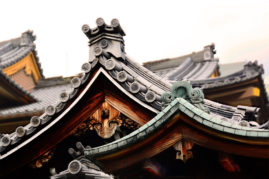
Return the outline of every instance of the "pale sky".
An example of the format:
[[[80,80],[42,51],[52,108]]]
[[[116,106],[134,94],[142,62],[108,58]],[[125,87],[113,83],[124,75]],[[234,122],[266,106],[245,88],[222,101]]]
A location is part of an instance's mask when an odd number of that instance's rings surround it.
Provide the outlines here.
[[[199,1],[139,0],[132,1],[122,0],[78,0],[74,1],[62,0],[48,0],[44,1],[32,0],[10,0],[1,2],[0,9],[1,28],[0,29],[0,41],[6,40],[20,36],[22,32],[28,30],[33,30],[37,38],[36,42],[38,55],[44,72],[45,77],[58,76],[67,76],[76,74],[80,72],[81,65],[88,60],[88,40],[81,30],[82,24],[89,24],[90,27],[96,27],[95,21],[98,17],[102,17],[109,25],[112,18],[118,18],[121,25],[126,33],[125,39],[126,51],[128,55],[140,63],[164,58],[181,56],[196,51],[202,50],[204,46],[215,43],[217,52],[216,56],[220,59],[220,63],[229,63],[238,61],[253,60],[257,60],[264,65],[267,76],[269,73],[269,1],[226,0],[217,2],[208,0]]]

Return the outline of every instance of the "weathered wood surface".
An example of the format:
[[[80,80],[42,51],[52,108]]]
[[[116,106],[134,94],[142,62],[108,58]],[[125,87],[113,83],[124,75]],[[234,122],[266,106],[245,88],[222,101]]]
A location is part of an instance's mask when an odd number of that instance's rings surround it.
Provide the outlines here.
[[[235,135],[231,135],[227,133],[220,132],[202,125],[198,124],[184,116],[180,119],[182,120],[179,130],[181,131],[184,139],[187,139],[198,145],[208,148],[233,154],[251,157],[262,158],[269,158],[269,139],[267,138],[260,139],[256,138],[248,138],[243,136]]]
[[[17,168],[25,165],[31,162],[57,146],[57,144],[72,134],[73,130],[80,125],[83,121],[87,119],[106,101],[115,108],[131,119],[134,118],[134,121],[140,124],[143,124],[150,120],[155,114],[147,109],[141,106],[125,95],[103,76],[99,76],[90,89],[83,97],[71,110],[67,112],[63,118],[54,125],[47,130],[37,138],[26,145],[8,157],[2,160],[0,168],[1,175],[9,172]],[[78,92],[78,97],[84,89],[86,85]],[[67,104],[66,108],[72,104],[75,99]],[[95,74],[93,73],[92,79]]]
[[[103,157],[97,158],[104,166],[105,170],[109,172],[121,169],[136,163],[152,157],[167,149],[172,146],[182,138],[182,134],[181,133],[178,129],[178,124],[180,124],[175,122],[180,119],[180,115],[175,115],[171,122],[155,133],[147,139],[135,145],[128,148]]]

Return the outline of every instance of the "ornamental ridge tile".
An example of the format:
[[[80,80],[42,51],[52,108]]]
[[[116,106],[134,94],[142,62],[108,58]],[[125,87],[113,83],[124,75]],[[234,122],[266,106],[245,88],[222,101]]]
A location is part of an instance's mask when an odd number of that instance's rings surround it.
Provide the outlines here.
[[[259,131],[258,133],[258,137],[269,137],[269,132],[267,131]]]
[[[224,131],[229,133],[234,134],[235,133],[235,129],[228,127],[224,127]]]
[[[199,115],[204,119],[205,119],[209,121],[211,118],[212,117],[208,114],[204,112]]]
[[[226,127],[231,127],[233,125],[231,123],[226,121],[222,120],[220,124]]]
[[[197,122],[202,123],[203,123],[203,119],[198,115],[194,115],[194,117],[193,117]]]
[[[246,130],[246,135],[248,136],[257,137],[258,136],[258,132],[256,131],[252,131],[248,130],[247,132]]]
[[[164,114],[163,110],[162,112],[161,110],[154,118],[155,120],[159,120]]]
[[[225,128],[221,125],[215,124],[213,124],[212,128],[219,130],[219,131],[223,131],[224,129]]]
[[[186,109],[186,107],[182,104],[181,105],[180,103],[179,108],[181,112],[182,110],[183,114]]]
[[[239,135],[246,136],[247,132],[245,131],[247,130],[235,129],[235,134]]]
[[[207,120],[203,120],[203,124],[209,127],[212,127],[213,125],[213,123]]]
[[[190,110],[196,109],[195,108],[195,106],[194,106],[190,103],[187,102],[183,105]]]
[[[193,118],[195,114],[190,110],[186,108],[184,112],[185,114],[191,118]]]
[[[221,124],[222,120],[212,116],[212,118],[210,119],[213,123],[220,124]]]

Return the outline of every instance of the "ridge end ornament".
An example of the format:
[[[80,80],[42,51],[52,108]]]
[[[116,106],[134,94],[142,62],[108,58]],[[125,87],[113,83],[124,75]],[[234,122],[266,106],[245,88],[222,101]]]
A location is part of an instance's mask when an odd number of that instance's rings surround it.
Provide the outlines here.
[[[125,33],[121,27],[120,22],[116,19],[112,19],[111,23],[110,25],[105,23],[105,22],[102,18],[98,18],[96,21],[97,27],[93,28],[91,28],[86,24],[82,26],[82,30],[89,40],[89,45],[90,49],[89,56],[89,61],[93,61],[96,58],[104,58],[108,60],[112,57],[116,59],[121,61],[125,61],[126,56],[125,58],[124,41],[123,36],[125,36]]]
[[[177,82],[176,82],[172,85],[171,92],[164,92],[162,95],[162,107],[163,109],[167,106],[174,100],[177,98],[182,98],[186,100],[196,107],[208,113],[210,112],[208,108],[204,105],[204,94],[201,88],[192,88],[191,84],[189,82],[185,81],[179,81]]]

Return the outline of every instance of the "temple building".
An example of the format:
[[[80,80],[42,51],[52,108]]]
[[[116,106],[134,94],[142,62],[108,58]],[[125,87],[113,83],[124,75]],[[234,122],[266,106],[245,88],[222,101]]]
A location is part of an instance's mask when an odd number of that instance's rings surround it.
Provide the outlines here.
[[[264,122],[268,120],[269,112],[269,106],[266,88],[262,77],[264,70],[262,65],[258,65],[257,61],[253,62],[249,61],[249,63],[241,62],[219,65],[218,60],[214,55],[216,53],[214,44],[204,47],[204,50],[180,57],[169,59],[158,60],[144,63],[143,66],[150,70],[162,78],[167,80],[172,83],[176,81],[187,80],[193,85],[191,86],[202,88],[206,98],[214,101],[233,106],[243,105],[250,106],[255,106],[261,108],[261,117],[259,118],[260,122]]]
[[[268,98],[262,76],[264,71],[262,66],[252,62],[240,65],[235,69],[226,65],[220,65],[218,60],[215,56],[215,45],[204,46],[204,50],[180,57],[147,62],[141,65],[127,55],[124,40],[125,33],[118,20],[113,18],[110,25],[105,23],[101,17],[96,20],[97,27],[91,28],[87,25],[83,25],[82,29],[89,41],[89,60],[82,65],[80,74],[69,78],[58,77],[46,79],[42,73],[34,43],[35,38],[31,32],[25,32],[19,38],[0,43],[0,81],[1,85],[0,92],[0,176],[7,178],[23,177],[28,178],[124,178],[187,177],[209,177],[217,176],[233,178],[257,176],[257,170],[261,176],[269,176],[268,168],[269,146]]]

